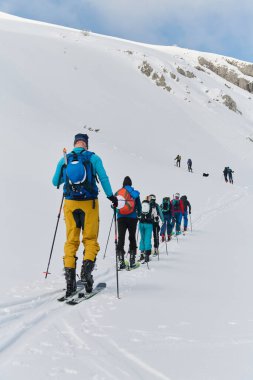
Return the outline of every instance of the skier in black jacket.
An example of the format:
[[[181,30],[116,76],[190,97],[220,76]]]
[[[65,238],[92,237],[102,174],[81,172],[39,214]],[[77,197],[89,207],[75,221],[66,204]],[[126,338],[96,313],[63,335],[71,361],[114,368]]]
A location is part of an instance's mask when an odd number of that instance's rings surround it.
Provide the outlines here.
[[[225,182],[228,182],[228,177],[227,179],[228,175],[228,171],[229,167],[225,167],[223,171]]]
[[[183,203],[184,211],[183,215],[184,225],[184,231],[187,231],[188,223],[188,211],[189,209],[189,214],[191,214],[191,205],[189,201],[188,200],[186,195],[183,195],[181,198],[181,199]]]
[[[232,185],[233,183],[233,175],[234,171],[230,168],[228,166],[228,175],[229,181]]]

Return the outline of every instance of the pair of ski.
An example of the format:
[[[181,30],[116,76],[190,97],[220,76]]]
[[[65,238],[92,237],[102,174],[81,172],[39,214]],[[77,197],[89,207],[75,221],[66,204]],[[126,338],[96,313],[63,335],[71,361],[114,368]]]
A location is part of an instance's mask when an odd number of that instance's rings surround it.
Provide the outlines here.
[[[106,288],[106,283],[101,283],[97,284],[95,288],[93,289],[91,293],[86,293],[84,284],[80,281],[77,281],[77,289],[73,294],[68,297],[65,295],[57,299],[59,302],[63,302],[69,305],[76,305],[93,297],[99,293]]]

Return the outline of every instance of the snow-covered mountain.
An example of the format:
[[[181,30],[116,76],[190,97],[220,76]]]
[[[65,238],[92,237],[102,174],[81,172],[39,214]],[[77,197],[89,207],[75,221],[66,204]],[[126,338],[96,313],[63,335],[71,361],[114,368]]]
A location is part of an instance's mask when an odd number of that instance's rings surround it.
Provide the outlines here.
[[[152,46],[24,19],[0,13],[0,117],[1,171],[2,185],[0,189],[1,209],[1,264],[0,338],[0,378],[4,380],[81,378],[99,380],[105,379],[252,380],[253,310],[251,299],[252,280],[251,217],[253,181],[252,175],[253,163],[252,64],[231,58],[174,47]],[[193,232],[168,244],[168,252],[161,246],[160,261],[152,260],[149,271],[144,267],[132,272],[120,272],[120,300],[116,299],[114,240],[112,235],[106,260],[102,260],[112,216],[110,204],[101,190],[100,197],[101,216],[100,239],[101,249],[94,280],[107,282],[106,292],[72,309],[55,301],[64,285],[62,266],[64,223],[61,219],[52,260],[50,277],[45,281],[42,273],[46,268],[62,192],[53,189],[51,178],[64,147],[71,151],[74,133],[87,132],[90,137],[90,149],[101,155],[114,190],[120,189],[124,176],[129,175],[143,196],[154,192],[160,201],[166,195],[172,196],[175,192],[186,193],[192,204]],[[228,165],[235,171],[235,185],[225,184],[221,171]],[[174,159],[178,153],[183,156],[181,169],[174,167]],[[187,173],[185,162],[192,157],[194,173]],[[202,176],[203,171],[209,173],[208,179]]]

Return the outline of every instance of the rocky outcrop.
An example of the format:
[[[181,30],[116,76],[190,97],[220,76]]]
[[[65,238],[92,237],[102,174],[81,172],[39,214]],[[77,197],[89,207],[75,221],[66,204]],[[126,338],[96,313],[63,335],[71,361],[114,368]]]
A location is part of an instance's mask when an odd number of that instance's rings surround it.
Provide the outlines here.
[[[235,66],[236,67],[245,75],[253,77],[253,64],[249,64],[241,62],[235,60],[231,60],[227,59],[226,61],[231,65]]]
[[[188,71],[184,71],[181,67],[177,67],[177,69],[178,73],[186,77],[190,78],[194,78],[196,77],[193,72]]]
[[[171,87],[167,85],[166,80],[164,74],[160,75],[156,72],[154,70],[150,64],[146,61],[143,61],[142,66],[139,66],[139,68],[143,74],[149,77],[151,76],[151,79],[155,82],[158,87],[162,87],[165,90],[169,92],[171,91]],[[150,75],[152,74],[152,76]],[[164,70],[163,71],[164,73]]]
[[[223,94],[222,99],[225,101],[223,102],[225,106],[229,108],[231,110],[235,112],[237,112],[241,114],[242,113],[238,110],[236,102],[228,95],[224,95]]]
[[[253,92],[253,82],[252,82],[245,78],[239,77],[239,76],[235,71],[230,69],[226,66],[215,65],[213,62],[207,60],[203,57],[199,57],[198,60],[200,65],[204,67],[205,67],[213,72],[226,80],[251,93]]]
[[[141,67],[140,68],[141,72],[147,76],[147,77],[151,77],[150,76],[154,70],[153,69],[150,64],[146,61],[143,61],[143,63]]]

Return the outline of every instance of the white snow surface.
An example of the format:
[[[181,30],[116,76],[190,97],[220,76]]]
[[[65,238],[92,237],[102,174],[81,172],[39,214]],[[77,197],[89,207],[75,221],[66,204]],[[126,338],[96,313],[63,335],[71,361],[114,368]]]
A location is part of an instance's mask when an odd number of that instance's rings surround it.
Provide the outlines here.
[[[0,380],[52,379],[115,380],[141,379],[192,380],[251,380],[253,376],[253,311],[252,300],[253,278],[252,232],[253,146],[249,138],[253,135],[252,95],[208,71],[203,72],[196,69],[199,55],[226,66],[226,57],[174,47],[151,46],[67,28],[26,20],[0,13],[0,84],[1,223]],[[192,232],[168,243],[168,256],[164,244],[160,244],[160,260],[153,258],[149,271],[145,265],[135,271],[119,273],[120,299],[116,299],[115,253],[114,236],[112,232],[105,261],[103,256],[112,216],[111,204],[100,190],[100,251],[94,273],[95,282],[106,281],[107,289],[94,298],[75,307],[59,303],[57,299],[65,285],[62,261],[65,230],[63,216],[60,221],[48,279],[44,278],[62,193],[51,185],[51,179],[63,148],[72,149],[73,135],[87,132],[90,137],[90,149],[102,157],[114,191],[120,188],[124,177],[128,174],[143,197],[154,192],[160,202],[165,195],[172,196],[176,192],[187,194],[192,206]],[[138,69],[146,60],[159,75],[164,74],[167,84],[173,89],[169,92],[158,86]],[[221,96],[229,94],[236,102],[241,114],[231,111],[222,104]],[[222,171],[228,165],[233,168],[235,179],[233,186],[224,182]],[[177,72],[178,66],[195,74],[196,78],[187,78]],[[192,157],[194,173],[187,173],[185,162]],[[182,155],[181,169],[174,167],[174,159],[178,153]],[[80,246],[78,265],[79,271],[83,253]],[[203,171],[209,173],[208,179],[202,176]],[[169,73],[174,73],[179,80],[173,79]]]

